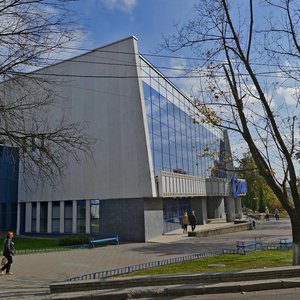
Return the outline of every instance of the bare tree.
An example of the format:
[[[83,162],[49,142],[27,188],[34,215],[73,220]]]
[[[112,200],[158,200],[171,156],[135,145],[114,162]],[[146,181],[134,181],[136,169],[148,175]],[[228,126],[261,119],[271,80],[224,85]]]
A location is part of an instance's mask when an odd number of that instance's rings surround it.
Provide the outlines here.
[[[297,185],[296,167],[298,163],[295,158],[299,152],[298,128],[297,123],[299,111],[297,96],[299,85],[299,47],[300,13],[297,1],[287,0],[244,1],[214,0],[200,0],[195,7],[196,17],[185,24],[176,27],[178,32],[164,39],[164,47],[172,51],[177,51],[184,48],[190,48],[202,64],[194,65],[194,72],[207,72],[206,81],[202,88],[201,95],[195,98],[195,105],[205,117],[205,121],[219,127],[228,129],[240,135],[246,142],[260,174],[265,180],[291,218],[293,239],[293,264],[300,265],[300,200]],[[201,117],[195,116],[196,120],[201,121]]]
[[[53,85],[58,85],[59,81],[48,76],[42,76],[37,70],[52,63],[56,54],[64,53],[66,44],[76,39],[76,34],[79,29],[73,21],[71,12],[67,5],[69,0],[60,1],[32,0],[1,0],[0,5],[0,139],[0,144],[9,148],[13,147],[18,149],[22,170],[27,177],[46,180],[53,184],[57,176],[62,174],[64,167],[71,158],[78,161],[83,157],[80,153],[89,154],[92,140],[85,133],[86,124],[72,123],[62,111],[61,115],[53,117],[50,121],[52,107],[56,102],[63,101],[54,91]]]

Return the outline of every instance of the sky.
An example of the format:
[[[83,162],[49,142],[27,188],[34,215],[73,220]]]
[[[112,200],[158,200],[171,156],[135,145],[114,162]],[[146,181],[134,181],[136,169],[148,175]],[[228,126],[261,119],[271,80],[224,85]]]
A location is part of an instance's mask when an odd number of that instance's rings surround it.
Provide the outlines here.
[[[87,49],[94,49],[128,37],[134,35],[138,40],[138,46],[140,53],[144,55],[147,59],[165,75],[176,75],[167,71],[159,68],[162,67],[184,68],[186,61],[183,59],[176,59],[172,58],[147,56],[147,54],[155,54],[186,57],[190,55],[189,49],[176,54],[166,51],[162,52],[160,47],[163,42],[163,37],[170,35],[175,32],[175,25],[185,23],[192,18],[195,12],[194,5],[199,0],[78,0],[72,7],[78,16],[78,22],[83,25],[85,30],[81,35],[81,41],[76,47]],[[189,83],[183,81],[177,82],[172,82],[186,93],[189,94]]]
[[[159,67],[184,68],[186,61],[181,59],[162,57],[162,58],[147,56],[147,54],[160,54],[172,56],[188,57],[192,55],[188,50],[177,53],[164,52],[158,51],[163,40],[163,36],[168,36],[175,32],[175,24],[181,25],[192,19],[195,14],[194,6],[199,0],[79,0],[74,2],[71,7],[74,11],[78,19],[78,23],[84,27],[79,41],[75,46],[75,48],[90,50],[106,45],[133,35],[137,37],[139,50],[147,59],[165,75],[179,75],[183,72],[169,71]],[[184,79],[170,79],[174,84],[186,94],[189,95],[194,88],[198,88],[199,79]],[[241,140],[239,137],[236,143],[234,140],[231,146],[234,152],[238,149],[240,153],[239,156],[246,151],[247,146],[241,146]],[[74,52],[70,55],[77,55]]]
[[[167,70],[160,69],[160,67],[164,67],[181,68],[185,66],[186,60],[171,58],[160,58],[148,56],[145,54],[159,54],[184,57],[192,55],[188,50],[178,53],[162,52],[158,52],[164,36],[175,33],[175,24],[183,24],[192,19],[195,13],[194,6],[197,0],[78,0],[72,7],[78,16],[78,22],[84,26],[85,30],[77,47],[85,49],[93,49],[125,38],[134,35],[138,40],[139,51],[156,67],[165,75],[169,74]],[[198,85],[198,79],[170,79],[174,84],[185,93],[189,96],[192,89]],[[247,147],[241,147],[241,141],[239,137],[238,141],[232,144],[233,150],[237,149],[241,152],[245,152]]]
[[[83,25],[85,30],[81,33],[80,40],[75,46],[82,49],[91,50],[106,45],[133,35],[137,37],[139,50],[146,58],[164,74],[171,74],[159,68],[162,67],[184,67],[185,61],[180,59],[164,57],[160,58],[147,56],[147,54],[161,54],[173,56],[191,56],[191,52],[187,51],[178,53],[158,52],[159,47],[163,40],[163,36],[168,36],[175,32],[175,24],[183,24],[192,19],[195,14],[194,5],[200,0],[78,0],[71,5],[76,14],[78,19],[78,24]],[[277,90],[277,99],[284,101],[287,105],[294,104],[296,100],[294,96],[296,90],[292,87],[283,87]],[[176,80],[170,79],[175,85],[189,95],[194,86],[198,85],[200,79],[182,79]],[[233,150],[239,157],[247,151],[247,147],[240,137],[232,139],[231,146]],[[259,16],[258,20],[264,20]],[[255,11],[260,14],[260,10]]]
[[[193,7],[196,0],[80,0],[73,5],[73,7],[79,17],[79,22],[86,27],[87,32],[84,38],[84,44],[89,48],[96,48],[127,37],[133,35],[138,38],[140,52],[155,52],[162,40],[162,36],[170,34],[174,31],[174,24],[178,22],[184,22],[190,18],[194,12]]]

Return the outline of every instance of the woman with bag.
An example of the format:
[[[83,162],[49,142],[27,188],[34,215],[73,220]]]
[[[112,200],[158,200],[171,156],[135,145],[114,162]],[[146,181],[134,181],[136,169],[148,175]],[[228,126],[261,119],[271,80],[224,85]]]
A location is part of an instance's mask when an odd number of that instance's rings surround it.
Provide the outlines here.
[[[11,265],[13,262],[12,256],[14,255],[14,244],[12,240],[13,236],[13,232],[9,231],[8,230],[6,237],[5,241],[4,239],[4,244],[3,257],[4,255],[7,259],[7,263],[1,268],[1,275],[11,275],[14,274],[10,272]]]
[[[183,233],[187,233],[188,221],[189,223],[188,219],[188,215],[186,211],[184,214],[183,212],[182,221],[182,225]]]

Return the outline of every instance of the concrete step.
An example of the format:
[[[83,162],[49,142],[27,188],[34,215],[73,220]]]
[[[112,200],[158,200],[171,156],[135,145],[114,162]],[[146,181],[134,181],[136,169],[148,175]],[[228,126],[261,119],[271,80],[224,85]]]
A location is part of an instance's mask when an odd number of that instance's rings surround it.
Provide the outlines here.
[[[50,293],[49,288],[40,288],[36,287],[30,288],[24,288],[16,286],[13,288],[7,288],[4,290],[2,286],[0,295],[1,293],[0,299],[10,300],[11,299],[39,299],[49,299],[49,297]]]
[[[226,223],[226,218],[221,218],[217,219],[207,219],[207,223],[212,224]]]
[[[119,278],[112,278],[76,281],[51,283],[50,287],[50,293],[63,293],[81,291],[116,289],[133,288],[137,287],[158,286],[164,286],[178,284],[211,284],[223,282],[242,281],[273,279],[287,278],[300,277],[300,266],[289,267],[273,268],[246,270],[236,272],[232,271],[224,272],[196,273],[190,274],[162,275],[158,276],[139,276]]]
[[[192,295],[235,293],[241,293],[253,291],[290,288],[300,287],[300,278],[296,277],[297,278],[280,279],[258,280],[249,281],[247,282],[243,281],[219,283],[207,284],[182,284],[163,286],[154,286],[142,287],[128,288],[112,289],[89,291],[62,293],[51,295],[51,299],[55,300],[72,299],[104,299],[111,300],[109,299],[117,300],[132,299],[137,298],[171,296],[176,297]]]
[[[252,224],[247,222],[248,223],[236,224],[214,228],[210,228],[205,230],[193,231],[189,231],[188,234],[189,237],[195,237],[199,238],[213,236],[243,231],[248,230],[252,230]]]

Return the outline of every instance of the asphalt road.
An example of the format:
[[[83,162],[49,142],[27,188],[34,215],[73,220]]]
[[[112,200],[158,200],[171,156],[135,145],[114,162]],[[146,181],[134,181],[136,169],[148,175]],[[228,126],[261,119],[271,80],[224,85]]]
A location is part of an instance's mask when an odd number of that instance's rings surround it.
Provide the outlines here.
[[[144,298],[140,298],[140,300],[148,300],[152,299],[159,300],[173,300],[177,299],[184,300],[214,300],[218,299],[227,300],[233,300],[237,299],[248,300],[282,300],[280,299],[289,300],[298,300],[300,297],[300,288],[292,288],[294,289],[289,289],[271,290],[254,292],[240,293],[217,294],[207,295],[196,295],[180,297],[166,297]]]

